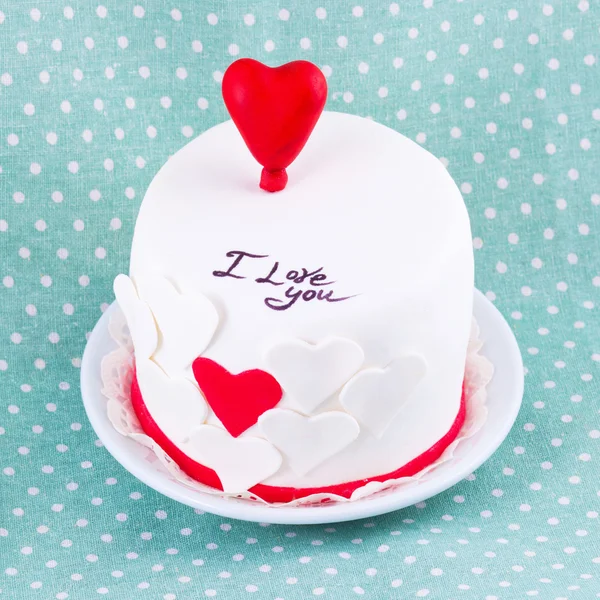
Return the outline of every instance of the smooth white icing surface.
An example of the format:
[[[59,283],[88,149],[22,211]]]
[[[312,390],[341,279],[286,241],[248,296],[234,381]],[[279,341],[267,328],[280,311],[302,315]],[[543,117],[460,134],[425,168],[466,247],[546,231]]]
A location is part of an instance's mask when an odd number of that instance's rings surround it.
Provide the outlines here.
[[[404,407],[427,373],[427,365],[424,359],[418,355],[408,355],[396,358],[388,365],[383,368],[373,367],[361,371],[347,383],[341,391],[339,397],[342,406],[376,437],[380,439],[394,419]]]
[[[268,350],[283,340],[318,344],[331,337],[345,338],[358,344],[364,353],[363,369],[382,369],[401,356],[416,354],[425,359],[428,371],[408,398],[397,398],[404,404],[379,439],[363,426],[356,440],[300,477],[285,459],[279,469],[262,479],[264,484],[300,487],[328,485],[392,472],[429,448],[449,430],[458,412],[472,312],[473,260],[469,220],[460,192],[441,163],[417,144],[386,127],[356,116],[324,112],[303,152],[289,168],[289,184],[284,191],[271,195],[258,188],[260,170],[231,121],[218,125],[197,138],[172,157],[152,181],[141,206],[133,241],[130,272],[133,279],[156,275],[168,278],[181,293],[204,294],[219,311],[219,325],[203,355],[235,373],[257,368],[269,371]],[[284,295],[289,286],[306,291],[313,290],[338,301],[299,299],[285,310],[273,310],[293,301]],[[243,259],[232,272],[245,279],[213,276],[213,271],[227,272],[235,258],[225,256],[230,250],[269,256]],[[315,414],[344,409],[335,393],[315,409]],[[148,408],[160,427],[172,407],[166,398],[163,406]],[[318,274],[299,283],[285,280],[286,273],[294,269],[300,279],[304,269]],[[299,409],[290,394],[285,394],[276,409]],[[264,437],[256,424],[237,439]],[[279,286],[254,281],[261,278],[287,282]],[[209,411],[207,423],[222,427],[217,418]],[[199,454],[185,444],[180,447],[193,457]],[[202,459],[210,458],[210,449],[203,445]]]

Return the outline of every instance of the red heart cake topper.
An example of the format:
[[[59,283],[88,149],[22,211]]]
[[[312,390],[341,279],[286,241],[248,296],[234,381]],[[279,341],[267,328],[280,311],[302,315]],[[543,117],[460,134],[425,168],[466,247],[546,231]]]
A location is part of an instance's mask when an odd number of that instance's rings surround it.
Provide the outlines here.
[[[306,143],[323,110],[327,95],[327,84],[324,76],[317,66],[307,61],[294,61],[275,68],[269,67],[253,59],[244,58],[233,62],[225,72],[222,83],[222,92],[225,104],[235,124],[254,158],[264,167],[261,176],[260,187],[272,193],[284,189],[288,179],[286,169],[296,158]]]
[[[247,429],[256,423],[259,417],[266,411],[276,406],[281,399],[283,392],[277,380],[270,374],[259,369],[250,370],[237,374],[233,374],[211,359],[201,357],[194,360],[192,367],[194,376],[206,400],[227,431],[236,438]]]

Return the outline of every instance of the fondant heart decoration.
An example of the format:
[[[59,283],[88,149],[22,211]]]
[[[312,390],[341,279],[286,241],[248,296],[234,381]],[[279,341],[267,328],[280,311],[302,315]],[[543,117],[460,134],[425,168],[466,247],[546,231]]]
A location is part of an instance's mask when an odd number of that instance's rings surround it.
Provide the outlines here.
[[[327,411],[313,417],[305,417],[293,411],[282,409],[274,409],[263,414],[259,420],[259,425],[263,433],[272,444],[282,452],[292,470],[299,476],[304,475],[332,456],[338,453],[358,437],[360,429],[356,420],[346,413],[339,411]]]
[[[271,68],[253,59],[243,58],[232,63],[225,72],[222,83],[222,92],[225,104],[236,126],[254,158],[264,167],[261,177],[260,187],[271,192],[283,190],[287,182],[286,168],[293,162],[306,143],[325,105],[327,94],[327,84],[324,76],[317,66],[307,61],[294,61],[275,68]]]
[[[190,439],[183,447],[189,456],[203,465],[212,469],[217,473],[225,492],[236,493],[244,492],[276,472],[282,464],[282,457],[275,447],[265,440],[253,437],[246,437],[237,439],[218,427],[210,425],[202,425],[190,434]]]
[[[188,368],[194,359],[203,353],[210,343],[218,325],[219,317],[217,311],[211,302],[202,294],[180,294],[171,282],[164,277],[154,276],[140,276],[135,279],[139,297],[149,305],[159,330],[158,345],[152,358],[171,376],[179,375]]]
[[[399,413],[425,375],[427,368],[425,360],[422,356],[414,354],[396,358],[384,368],[371,368],[361,371],[346,384],[340,394],[340,400],[345,409],[357,419],[359,423],[365,427],[378,438],[382,436],[394,417]]]
[[[194,376],[202,392],[213,411],[224,427],[232,436],[237,437],[257,422],[258,418],[266,411],[275,407],[281,399],[283,393],[281,387],[275,378],[267,372],[258,369],[250,370],[237,374],[233,374],[211,359],[200,357],[195,360],[192,365]]]
[[[149,359],[136,359],[136,377],[145,406],[156,423],[168,438],[175,443],[180,442],[188,437],[191,430],[204,422],[208,413],[208,407],[199,389],[195,383],[183,378],[171,378],[155,363]]]
[[[330,337],[316,344],[312,344],[296,339],[281,342],[269,348],[265,356],[267,366],[299,409],[306,414],[311,414],[317,407],[338,390],[358,371],[364,360],[364,351],[355,341],[339,337]]]
[[[158,336],[153,316],[149,306],[139,298],[136,288],[132,280],[127,275],[121,274],[115,278],[113,286],[116,299],[125,317],[135,351],[136,359],[149,358],[155,350],[158,343]]]

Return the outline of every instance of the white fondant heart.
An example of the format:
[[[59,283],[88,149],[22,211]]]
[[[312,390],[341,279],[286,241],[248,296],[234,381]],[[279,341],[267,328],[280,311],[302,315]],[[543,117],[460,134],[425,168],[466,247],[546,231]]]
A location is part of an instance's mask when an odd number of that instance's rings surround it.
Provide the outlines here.
[[[150,307],[156,321],[159,333],[158,346],[152,358],[167,372],[172,375],[181,373],[207,348],[216,330],[219,319],[217,311],[211,302],[202,294],[180,294],[172,284],[164,277],[137,277],[135,281],[139,295]]]
[[[364,352],[358,344],[351,340],[338,337],[330,337],[316,344],[311,344],[297,339],[281,342],[269,348],[265,356],[267,367],[301,411],[310,414],[323,402],[338,390],[358,371],[364,360]]]
[[[212,469],[217,473],[225,492],[239,493],[247,490],[276,472],[281,465],[282,459],[281,455],[273,445],[267,441],[256,437],[244,437],[234,438],[226,430],[210,425],[202,425],[192,432],[188,442],[184,447],[186,452],[189,456],[203,465]]]
[[[378,438],[382,436],[394,417],[398,414],[426,373],[427,367],[425,360],[422,356],[414,354],[400,357],[395,359],[384,368],[371,368],[363,370],[350,380],[340,393],[340,401],[346,410]]]
[[[360,429],[358,423],[349,414],[338,411],[330,411],[321,413],[313,417],[307,417],[290,410],[280,409],[272,409],[263,414],[258,422],[263,433],[285,456],[291,469],[300,476],[304,475],[323,462],[343,449],[358,437]]]
[[[127,275],[121,274],[115,278],[113,286],[116,299],[125,317],[135,351],[136,358],[149,358],[156,349],[158,342],[158,336],[154,319],[148,304],[140,299],[133,282]]]
[[[149,359],[136,359],[136,375],[141,394],[145,404],[153,419],[169,439],[176,443],[185,440],[193,429],[204,422],[208,413],[208,405],[196,384],[184,378],[171,378],[155,363]]]

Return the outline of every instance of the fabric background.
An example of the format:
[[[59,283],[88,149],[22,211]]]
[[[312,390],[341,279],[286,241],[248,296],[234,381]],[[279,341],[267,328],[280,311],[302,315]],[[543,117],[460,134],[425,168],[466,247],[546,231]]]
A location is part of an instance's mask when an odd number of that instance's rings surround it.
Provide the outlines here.
[[[0,599],[197,599],[201,597],[298,600],[321,595],[328,598],[508,600],[526,598],[584,600],[600,596],[600,443],[599,362],[600,90],[600,4],[595,0],[424,0],[396,3],[368,1],[118,1],[90,2],[6,0],[0,7],[0,443]],[[250,56],[274,65],[302,57],[318,63],[329,77],[328,108],[373,117],[421,143],[444,161],[463,192],[472,220],[478,285],[505,315],[517,335],[527,368],[525,400],[517,424],[499,451],[472,476],[447,492],[409,509],[366,521],[330,526],[292,527],[249,524],[201,514],[158,495],[130,476],[101,446],[85,417],[78,385],[80,361],[87,334],[111,300],[113,276],[127,270],[132,230],[143,192],[163,162],[192,137],[226,118],[218,82],[235,56]]]

